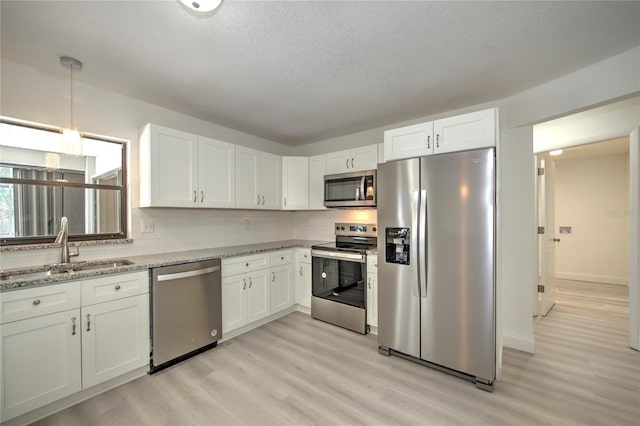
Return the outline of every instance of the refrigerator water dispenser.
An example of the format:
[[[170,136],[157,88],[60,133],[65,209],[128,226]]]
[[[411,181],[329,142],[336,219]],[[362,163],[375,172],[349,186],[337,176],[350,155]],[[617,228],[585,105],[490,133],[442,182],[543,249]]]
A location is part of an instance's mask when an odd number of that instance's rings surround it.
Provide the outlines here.
[[[387,263],[392,263],[408,265],[410,264],[410,259],[409,255],[410,247],[410,228],[385,228],[386,260]]]

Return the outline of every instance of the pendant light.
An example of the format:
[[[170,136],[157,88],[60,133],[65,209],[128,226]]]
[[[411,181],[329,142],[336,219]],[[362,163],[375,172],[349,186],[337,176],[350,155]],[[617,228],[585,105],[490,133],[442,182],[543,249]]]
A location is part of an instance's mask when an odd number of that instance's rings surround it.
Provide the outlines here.
[[[206,12],[210,12],[218,8],[221,4],[223,0],[180,0],[180,2],[191,9],[196,11],[205,13]]]
[[[73,73],[74,69],[78,71],[82,69],[82,63],[78,60],[74,58],[63,56],[60,60],[61,65],[70,69],[70,124],[69,128],[63,128],[62,131],[61,149],[63,154],[78,156],[82,156],[82,137],[78,130],[74,128],[73,115]]]

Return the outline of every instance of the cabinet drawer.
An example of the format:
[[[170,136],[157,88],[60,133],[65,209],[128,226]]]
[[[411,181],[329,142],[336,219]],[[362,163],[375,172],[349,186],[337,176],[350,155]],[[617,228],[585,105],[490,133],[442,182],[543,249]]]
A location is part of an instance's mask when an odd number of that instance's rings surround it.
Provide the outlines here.
[[[222,262],[222,276],[229,276],[270,267],[270,258],[268,253],[263,254],[223,259]]]
[[[85,306],[123,298],[136,295],[149,293],[149,275],[148,270],[140,272],[107,276],[83,281],[81,287],[82,305]]]
[[[283,250],[279,251],[270,253],[270,257],[271,267],[288,264],[292,263],[292,250]]]
[[[68,310],[80,307],[80,282],[69,282],[67,283],[57,284],[29,289],[11,291],[2,294],[0,306],[0,323],[5,323]]]
[[[299,261],[301,263],[311,263],[311,249],[307,248],[300,248],[298,249]]]
[[[367,257],[367,271],[368,273],[377,274],[378,266],[378,256],[374,254],[368,254]]]

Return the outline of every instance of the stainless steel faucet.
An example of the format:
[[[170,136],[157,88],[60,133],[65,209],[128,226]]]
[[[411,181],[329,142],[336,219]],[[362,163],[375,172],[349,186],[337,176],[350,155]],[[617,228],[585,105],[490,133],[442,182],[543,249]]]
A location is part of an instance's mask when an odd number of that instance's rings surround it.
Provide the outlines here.
[[[63,216],[61,220],[61,228],[56,238],[55,243],[61,245],[60,263],[65,264],[70,262],[70,257],[75,257],[79,255],[79,247],[75,253],[70,253],[69,249],[68,240],[68,220],[66,216]]]

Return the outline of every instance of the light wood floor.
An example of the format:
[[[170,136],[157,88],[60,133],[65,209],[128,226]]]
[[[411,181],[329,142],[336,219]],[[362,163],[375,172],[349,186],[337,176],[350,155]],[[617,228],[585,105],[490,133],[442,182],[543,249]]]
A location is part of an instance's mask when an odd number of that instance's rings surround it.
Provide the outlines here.
[[[494,394],[476,389],[472,383],[396,357],[378,355],[375,335],[362,336],[312,319],[307,315],[295,313],[222,344],[217,348],[159,374],[141,378],[44,419],[38,425],[251,425],[415,424],[510,425],[548,424],[567,425],[638,425],[640,421],[640,353],[627,347],[627,297],[625,288],[567,281],[559,283],[557,304],[547,317],[535,319],[536,356],[506,349],[503,360],[503,379],[496,384]]]

